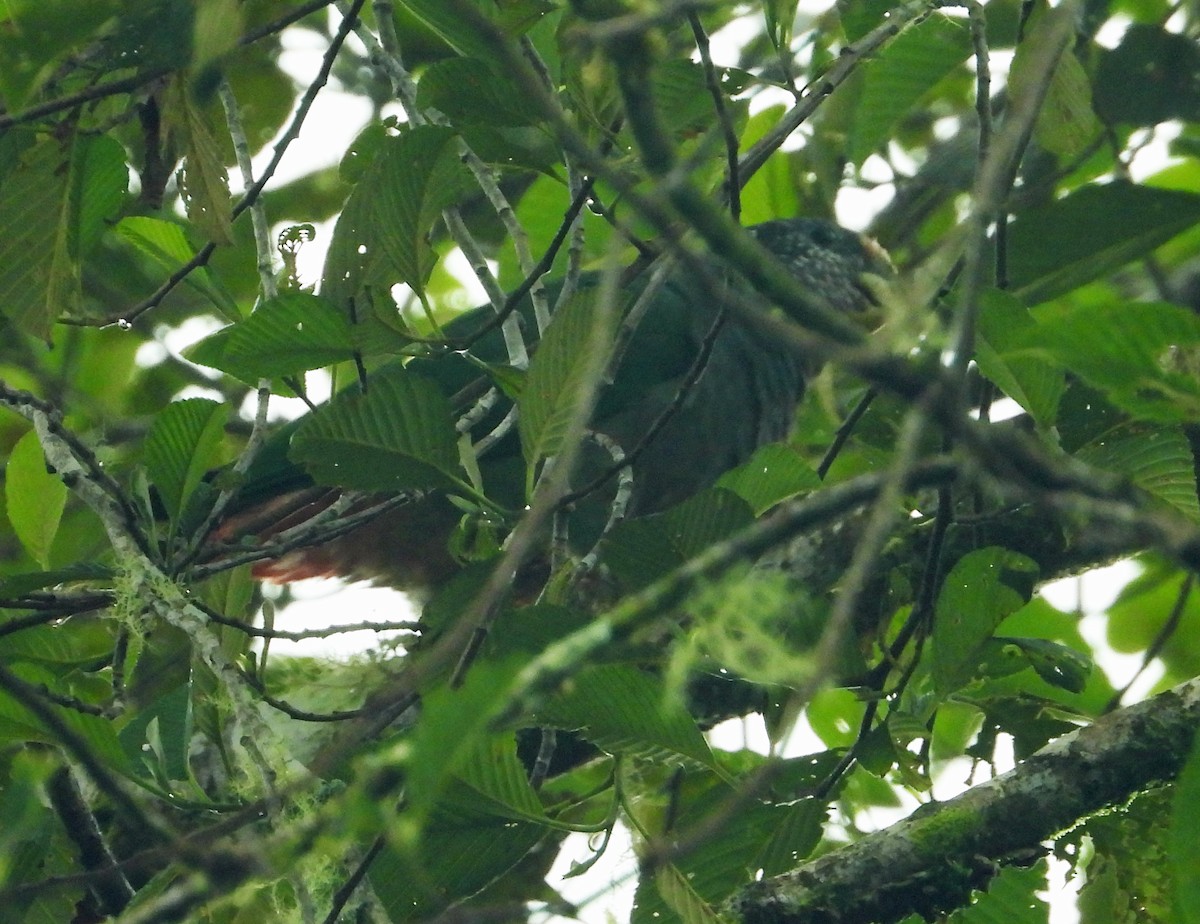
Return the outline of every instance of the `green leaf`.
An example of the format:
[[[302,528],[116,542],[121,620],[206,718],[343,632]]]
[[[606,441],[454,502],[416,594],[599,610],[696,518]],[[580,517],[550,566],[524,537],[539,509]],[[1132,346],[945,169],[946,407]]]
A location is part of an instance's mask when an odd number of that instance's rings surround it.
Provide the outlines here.
[[[1197,499],[1197,487],[1193,456],[1186,436],[1179,427],[1149,426],[1132,423],[1124,425],[1081,448],[1077,453],[1077,457],[1099,468],[1125,475],[1141,489],[1186,515],[1194,522],[1200,521],[1200,506]]]
[[[1021,213],[1009,228],[1009,272],[1012,292],[1030,306],[1056,298],[1154,251],[1159,246],[1200,221],[1200,195],[1116,181],[1108,184],[1085,186],[1048,206]]]
[[[228,178],[222,153],[205,114],[198,106],[189,91],[187,79],[176,75],[165,95],[164,114],[171,133],[179,137],[184,155],[180,192],[190,220],[214,243],[229,244],[233,242],[232,225],[232,210]]]
[[[574,675],[569,685],[538,712],[538,723],[552,727],[574,729],[608,753],[629,753],[647,760],[677,764],[687,761],[710,767],[715,766],[711,752],[695,721],[677,699],[671,696],[661,678],[625,665],[605,665],[585,668]]]
[[[1076,55],[1068,51],[1060,56],[1035,123],[1034,137],[1043,148],[1063,158],[1080,156],[1103,128],[1092,110],[1089,78]],[[1043,51],[1036,43],[1023,42],[1018,45],[1010,71],[1009,90],[1012,99],[1024,98],[1032,89],[1029,84],[1034,75],[1030,73],[1031,67],[1040,68],[1039,58]]]
[[[55,77],[57,65],[75,49],[93,36],[120,8],[115,0],[90,0],[85,5],[69,0],[7,0],[3,17],[8,20],[0,30],[0,58],[5,64],[0,70],[0,90],[9,113],[19,111],[44,84]]]
[[[79,267],[71,251],[71,242],[75,232],[70,190],[69,154],[55,140],[46,140],[25,151],[16,167],[6,175],[0,188],[0,305],[5,313],[19,328],[36,337],[47,339],[53,323],[60,315],[77,310],[81,301]]]
[[[493,824],[486,818],[475,817],[443,819],[439,816],[429,825],[416,850],[403,852],[390,846],[384,847],[370,865],[369,876],[373,891],[391,921],[427,920],[467,895],[486,901],[486,892],[481,896],[475,895],[491,885],[501,887],[505,875],[535,848],[546,832],[542,826],[499,819]]]
[[[460,159],[457,136],[451,128],[426,125],[408,129],[398,137],[383,140],[373,161],[350,196],[337,223],[323,273],[322,293],[345,311],[372,290],[386,292],[394,284],[404,282],[421,294],[437,259],[428,236],[442,212],[474,187],[472,176]]]
[[[1114,303],[1105,301],[1047,316],[1023,338],[1027,351],[1049,357],[1104,393],[1112,403],[1145,420],[1170,423],[1200,419],[1200,384],[1190,372],[1173,371],[1165,360],[1171,350],[1200,343],[1200,318],[1187,309],[1168,303]]]
[[[539,124],[541,112],[526,96],[512,93],[510,86],[483,60],[459,57],[436,62],[422,76],[418,90],[418,105],[436,109],[456,124],[481,124],[499,126],[521,126]]]
[[[152,482],[158,488],[171,520],[176,520],[205,474],[216,463],[216,451],[222,438],[229,411],[227,406],[209,399],[192,398],[172,403],[154,418],[143,448],[146,469]]]
[[[50,551],[61,520],[67,497],[67,489],[60,478],[49,472],[36,432],[28,431],[14,446],[6,466],[5,483],[5,497],[9,520],[18,538],[31,557],[45,570],[50,567]]]
[[[722,920],[715,910],[698,895],[685,875],[673,864],[665,864],[656,871],[654,880],[656,889],[669,907],[684,924],[719,924]]]
[[[532,361],[518,403],[518,424],[522,448],[531,476],[537,463],[560,452],[566,437],[581,415],[589,410],[591,396],[604,367],[604,360],[609,354],[618,314],[610,305],[602,304],[597,289],[582,291],[568,304],[556,313],[544,336]]]
[[[81,138],[76,147],[72,175],[75,190],[73,194],[78,204],[78,209],[75,254],[84,258],[94,247],[123,203],[129,185],[129,169],[126,163],[124,148],[113,138],[106,134],[93,138]]]
[[[663,514],[620,522],[604,541],[603,561],[624,582],[633,588],[645,586],[660,578],[715,542],[724,540],[754,521],[753,511],[742,498],[723,488],[714,488],[697,494]]]
[[[173,273],[193,259],[195,252],[188,242],[183,230],[178,224],[164,220],[141,216],[129,216],[120,220],[115,229],[120,237],[127,241],[163,268]],[[237,321],[242,318],[235,302],[214,274],[206,267],[199,267],[185,277],[185,283],[207,297],[216,309],[229,321]]]
[[[505,771],[490,771],[476,765],[492,747],[490,721],[506,704],[506,693],[523,662],[513,659],[504,662],[489,661],[474,664],[459,688],[440,687],[423,697],[421,718],[413,735],[405,789],[406,802],[417,817],[426,817],[433,809],[453,773],[496,801],[533,810],[525,794],[520,794]]]
[[[1175,785],[1168,839],[1168,856],[1173,876],[1173,901],[1179,924],[1198,924],[1200,920],[1200,840],[1195,836],[1200,827],[1200,743],[1194,745]]]
[[[798,0],[762,0],[763,11],[767,29],[767,35],[776,51],[786,55],[790,55],[790,45],[792,33],[797,14]]]
[[[746,463],[725,473],[717,482],[717,486],[732,491],[750,504],[757,516],[779,503],[797,495],[820,487],[821,481],[816,472],[801,454],[783,442],[760,446]]]
[[[112,579],[113,573],[112,569],[93,561],[77,563],[51,571],[42,571],[24,574],[7,575],[0,579],[0,597],[15,597],[56,585],[82,581],[91,581],[104,582]]]
[[[1091,659],[1067,646],[1047,639],[1027,638],[997,637],[993,640],[997,645],[1014,647],[1040,677],[1048,683],[1072,693],[1082,693],[1093,668]]]
[[[1044,353],[1029,349],[1028,344],[1036,341],[1036,323],[1026,308],[1008,293],[989,289],[982,299],[975,358],[983,374],[1031,415],[1040,427],[1049,428],[1055,424],[1059,402],[1065,389],[1065,373],[1059,365],[1048,360]]]
[[[539,798],[529,784],[526,769],[517,755],[515,734],[509,733],[502,735],[491,735],[480,740],[472,752],[460,762],[456,777],[474,792],[469,806],[474,810],[525,821],[545,821],[545,815]]]
[[[1097,49],[1100,57],[1095,74],[1095,105],[1097,113],[1107,122],[1139,126],[1152,126],[1171,119],[1192,120],[1200,119],[1200,85],[1196,79],[1200,69],[1200,50],[1190,36],[1167,31],[1158,25],[1134,23],[1124,32],[1120,44],[1113,50]]]
[[[860,165],[890,138],[896,125],[918,107],[918,102],[943,79],[959,67],[971,52],[970,34],[965,22],[934,13],[927,19],[904,30],[874,59],[866,63],[862,91],[854,117],[849,148],[850,160]]]
[[[491,60],[499,57],[490,36],[480,34],[461,16],[440,0],[400,0],[400,4],[462,56]],[[518,35],[532,27],[541,17],[556,8],[550,0],[511,0],[502,4],[489,3],[484,0],[469,0],[478,10],[481,16],[493,21],[511,35]]]
[[[244,381],[254,382],[261,378],[277,378],[327,366],[353,358],[355,352],[351,325],[345,316],[326,299],[303,292],[287,292],[267,301],[258,307],[249,318],[223,329],[185,350],[185,356],[191,361],[221,369]]]
[[[948,924],[994,924],[999,921],[1008,924],[1048,924],[1050,919],[1049,906],[1041,894],[1047,889],[1047,862],[1043,859],[1027,867],[1004,866],[989,883],[986,890],[973,896],[971,904],[957,911],[949,917]]]
[[[999,547],[991,547],[967,553],[954,566],[944,580],[935,607],[933,670],[935,686],[940,694],[946,695],[961,687],[972,675],[984,645],[1002,620],[1022,606],[1029,598],[1038,570],[1036,563],[1022,555]]]
[[[369,378],[366,394],[351,390],[340,393],[329,403],[304,418],[293,438],[289,456],[319,483],[372,492],[392,492],[463,486],[452,413],[447,399],[432,381],[406,371],[400,364],[391,364]]]

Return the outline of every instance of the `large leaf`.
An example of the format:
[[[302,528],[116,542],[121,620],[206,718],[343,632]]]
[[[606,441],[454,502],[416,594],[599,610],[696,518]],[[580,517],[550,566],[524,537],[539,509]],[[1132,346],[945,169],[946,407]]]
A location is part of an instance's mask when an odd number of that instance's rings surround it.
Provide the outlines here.
[[[945,578],[935,606],[933,676],[938,691],[944,695],[958,689],[973,673],[983,646],[1003,619],[1028,601],[1038,570],[1036,563],[1024,556],[1001,548],[991,547],[967,553],[954,566]]]
[[[418,921],[431,919],[448,906],[493,884],[499,885],[503,876],[523,859],[545,835],[545,827],[498,818],[442,818],[438,816],[426,832],[418,851],[409,852],[385,847],[371,864],[369,875],[373,891],[391,921]]]
[[[1131,184],[1120,180],[1106,185],[1086,186],[1046,207],[1022,213],[1010,226],[1008,254],[1011,290],[1029,306],[1047,301],[1103,276],[1139,257],[1145,256],[1176,235],[1200,221],[1200,195]]]
[[[563,441],[580,414],[589,411],[588,400],[604,367],[604,359],[608,356],[618,314],[607,305],[601,304],[593,288],[580,293],[554,316],[532,362],[518,403],[520,435],[523,453],[531,471],[536,463],[561,451]]]
[[[361,300],[374,289],[384,292],[396,283],[406,283],[420,293],[428,279],[437,258],[429,241],[430,231],[443,210],[473,188],[472,176],[460,160],[457,135],[449,128],[427,125],[407,130],[397,138],[387,138],[379,145],[375,158],[352,193],[338,221],[324,269],[322,292],[344,310],[350,309],[352,300]]]
[[[215,453],[223,434],[224,424],[228,417],[228,406],[209,399],[192,398],[172,403],[154,418],[144,446],[145,465],[152,482],[158,489],[169,514],[175,520],[204,475],[215,463]]]
[[[1008,294],[996,289],[985,293],[980,314],[975,358],[983,374],[1028,412],[1041,427],[1048,428],[1055,423],[1059,403],[1065,388],[1065,376],[1062,368],[1038,351],[1029,349],[1029,342],[1036,342],[1036,323],[1025,306]]]
[[[1095,106],[1100,116],[1110,123],[1124,123],[1136,126],[1149,126],[1172,119],[1197,120],[1200,116],[1200,84],[1196,79],[1200,69],[1200,49],[1190,36],[1164,30],[1159,24],[1133,23],[1125,32],[1118,47],[1111,50],[1100,49],[1095,78]]]
[[[681,702],[670,696],[662,680],[638,669],[622,665],[604,665],[581,670],[573,676],[569,685],[539,710],[538,721],[542,724],[560,728],[574,729],[602,749],[611,753],[629,753],[650,760],[678,763],[685,761],[714,767],[712,755],[700,730]]]
[[[855,114],[849,150],[851,160],[858,165],[887,141],[898,122],[914,110],[919,100],[966,59],[971,49],[970,34],[966,22],[935,13],[924,21],[905,30],[866,65],[863,88]]]
[[[469,22],[440,0],[401,0],[400,4],[461,55],[487,60],[498,57],[492,39],[476,31]],[[490,19],[510,34],[521,34],[555,7],[549,0],[514,0],[501,4],[488,3],[483,0],[470,0],[483,17]]]
[[[508,86],[484,60],[459,57],[433,63],[421,78],[418,99],[420,105],[438,110],[457,124],[481,124],[497,126],[524,126],[538,123],[541,114],[526,96],[511,93]]]
[[[247,382],[296,374],[351,359],[354,353],[352,328],[346,316],[325,299],[304,292],[289,292],[263,303],[249,318],[221,330],[184,352],[191,361],[221,369]]]
[[[180,191],[190,219],[213,243],[232,244],[232,215],[228,176],[224,163],[222,151],[210,127],[206,113],[199,108],[190,91],[188,77],[178,76],[172,80],[169,91],[164,96],[164,114],[171,133],[179,138],[184,155],[184,164],[181,176]]]
[[[374,492],[393,492],[455,486],[462,482],[456,436],[449,402],[433,382],[393,364],[371,377],[365,394],[354,391],[342,392],[326,405],[306,417],[293,438],[289,454],[292,460],[303,466],[318,483]]]
[[[45,339],[58,315],[76,310],[81,300],[79,267],[70,249],[74,232],[70,190],[69,154],[54,140],[46,140],[25,151],[16,167],[8,173],[0,187],[0,307],[16,325],[32,335]]]
[[[1112,403],[1147,421],[1174,422],[1200,419],[1200,384],[1188,371],[1173,371],[1168,364],[1171,350],[1200,343],[1200,320],[1193,312],[1169,303],[1121,303],[1103,302],[1044,317],[1039,324],[1023,335],[1025,353],[1047,356],[1074,373],[1090,385],[1104,392]]]
[[[469,791],[469,798],[453,800],[475,811],[526,821],[543,821],[545,816],[541,803],[529,783],[526,769],[517,755],[515,734],[509,734],[484,736],[460,762],[456,776],[461,786],[456,792]]]
[[[31,430],[18,441],[11,451],[5,471],[5,498],[9,520],[18,538],[31,557],[44,569],[50,567],[50,550],[60,522],[67,498],[67,488],[58,476],[47,471],[47,465],[36,433]]]
[[[1077,454],[1079,458],[1097,467],[1125,475],[1140,488],[1196,521],[1200,519],[1193,454],[1181,428],[1127,424],[1080,449]]]
[[[164,269],[173,273],[195,257],[195,251],[188,242],[183,230],[178,224],[160,219],[143,216],[128,216],[119,221],[115,230],[119,236],[130,243]],[[235,302],[215,275],[206,267],[199,267],[185,277],[185,283],[202,293],[227,320],[236,321],[241,317]]]
[[[726,539],[754,521],[753,512],[744,499],[722,487],[701,492],[663,514],[621,522],[604,541],[604,562],[624,582],[634,589],[652,583],[714,543]]]
[[[768,509],[796,495],[820,487],[820,479],[816,472],[800,453],[784,443],[775,443],[761,446],[746,463],[725,473],[717,482],[717,486],[732,491],[750,504],[756,515],[760,515]]]

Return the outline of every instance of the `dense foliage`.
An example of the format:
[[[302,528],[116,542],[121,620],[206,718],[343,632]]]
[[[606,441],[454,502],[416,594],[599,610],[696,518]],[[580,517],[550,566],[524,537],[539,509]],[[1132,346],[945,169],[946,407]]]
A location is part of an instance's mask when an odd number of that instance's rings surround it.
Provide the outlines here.
[[[10,0],[0,12],[0,428],[7,522],[0,534],[0,903],[5,921],[378,921],[600,918],[607,879],[583,887],[600,900],[572,910],[547,872],[572,831],[602,855],[615,824],[633,832],[638,860],[634,921],[1047,921],[1047,869],[1080,882],[1083,921],[1200,921],[1199,762],[1187,763],[1200,710],[1200,517],[1195,470],[1200,443],[1200,29],[1194,6],[1151,0],[1101,0],[799,4],[606,0],[153,0]],[[824,362],[798,411],[795,435],[659,517],[612,521],[594,551],[561,542],[553,529],[592,400],[631,293],[673,258],[688,272],[740,279],[730,317]],[[462,519],[452,543],[461,571],[353,662],[279,657],[289,599],[254,583],[252,562],[311,544],[431,489],[455,494]],[[890,253],[898,275],[864,280],[880,307],[869,335],[777,269],[737,226],[801,214],[865,227]],[[279,400],[310,404],[290,461],[343,495],[326,515],[258,540],[221,531],[248,478],[281,456]],[[539,322],[504,326],[506,354],[483,361],[446,323],[468,305],[446,261],[463,253],[497,312],[527,295]],[[522,456],[507,499],[482,491],[471,430],[489,394],[514,401]],[[1141,569],[1088,636],[1037,589],[1124,557]],[[366,102],[372,117],[344,152],[310,121],[314,102],[335,90]],[[1137,655],[1165,693],[1141,701],[1094,662],[1108,648]],[[717,746],[706,730],[739,715],[760,717],[775,754]],[[452,361],[481,383],[466,401],[414,371]],[[303,79],[281,69],[285,47],[319,46]],[[818,744],[811,754],[782,749],[798,722]],[[959,800],[932,800],[948,777],[973,783]],[[583,884],[597,872],[576,839],[569,850]],[[867,832],[915,801],[931,803],[889,828]],[[302,257],[327,247],[320,280]]]

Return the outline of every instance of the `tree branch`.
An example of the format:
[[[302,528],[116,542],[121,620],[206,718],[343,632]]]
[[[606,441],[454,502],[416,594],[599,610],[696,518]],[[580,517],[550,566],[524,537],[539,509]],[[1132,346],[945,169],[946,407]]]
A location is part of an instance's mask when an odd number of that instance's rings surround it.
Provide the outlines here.
[[[967,904],[971,890],[981,888],[1005,862],[1028,856],[1044,841],[1091,814],[1124,801],[1144,788],[1174,779],[1189,754],[1200,719],[1200,680],[1193,679],[1149,700],[1108,715],[1047,745],[1018,767],[945,802],[926,805],[901,822],[805,864],[789,873],[747,886],[730,901],[729,908],[741,924],[889,924],[914,912],[929,915]]]

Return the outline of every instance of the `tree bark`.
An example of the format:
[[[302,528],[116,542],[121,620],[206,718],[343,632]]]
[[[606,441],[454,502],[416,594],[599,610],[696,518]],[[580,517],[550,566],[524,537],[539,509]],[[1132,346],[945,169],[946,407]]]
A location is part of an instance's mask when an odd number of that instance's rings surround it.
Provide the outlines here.
[[[914,912],[929,916],[967,905],[972,889],[982,889],[1000,866],[1036,857],[1041,843],[1095,812],[1124,801],[1145,788],[1175,778],[1190,753],[1200,717],[1200,679],[1190,680],[1153,698],[1112,713],[1047,745],[1019,766],[948,801],[924,806],[904,821],[813,860],[783,875],[752,884],[735,895],[728,906],[734,919],[745,924],[890,924]]]

